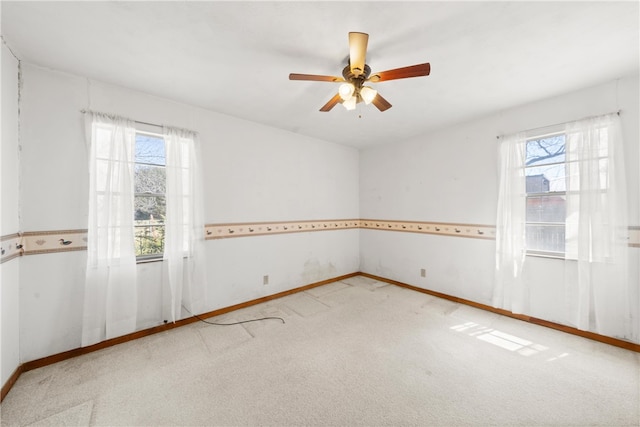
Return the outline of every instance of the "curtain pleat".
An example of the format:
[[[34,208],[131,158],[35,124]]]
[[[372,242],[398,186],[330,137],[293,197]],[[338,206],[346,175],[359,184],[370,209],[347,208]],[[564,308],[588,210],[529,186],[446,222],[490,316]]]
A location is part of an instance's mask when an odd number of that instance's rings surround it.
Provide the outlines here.
[[[204,255],[204,230],[201,171],[197,137],[195,133],[181,129],[165,127],[163,131],[166,150],[166,225],[163,281],[170,292],[170,316],[172,321],[179,320],[183,305],[191,313],[200,315],[206,308],[206,276]]]
[[[526,183],[524,166],[526,137],[524,132],[504,137],[500,147],[500,175],[496,230],[496,257],[495,276],[492,305],[516,313],[526,312],[528,307],[528,290],[522,276],[522,272],[526,251],[525,243]]]
[[[89,111],[87,115],[87,126],[91,129],[89,145],[90,194],[87,249],[87,264],[82,331],[82,346],[87,346],[111,338],[134,332],[136,325],[137,303],[136,268],[133,219],[134,194],[133,189],[134,170],[135,128],[132,121]]]
[[[626,338],[637,337],[637,325],[633,326],[631,313],[628,262],[628,209],[623,147],[620,126],[620,119],[616,113],[603,116],[593,117],[566,124],[567,190],[567,204],[565,280],[566,297],[570,322],[580,329],[593,331],[604,335]]]

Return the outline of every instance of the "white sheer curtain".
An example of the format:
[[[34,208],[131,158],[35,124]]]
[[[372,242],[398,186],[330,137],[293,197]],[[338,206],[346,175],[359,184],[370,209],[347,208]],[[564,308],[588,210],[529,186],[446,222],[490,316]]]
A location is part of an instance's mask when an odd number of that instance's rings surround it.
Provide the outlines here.
[[[89,111],[86,115],[90,150],[89,163],[90,181],[88,235],[88,251],[82,331],[82,346],[87,346],[111,338],[134,332],[136,325],[137,297],[133,218],[134,195],[133,188],[134,171],[135,127],[132,121]]]
[[[182,304],[193,314],[200,314],[205,310],[206,286],[206,278],[204,254],[204,230],[202,192],[202,182],[198,142],[196,133],[180,129],[165,127],[163,131],[166,150],[166,223],[164,258],[165,269],[164,280],[170,291],[170,314],[172,321],[178,320]]]
[[[528,304],[528,290],[522,278],[522,272],[526,251],[525,243],[526,183],[524,164],[525,160],[526,136],[523,132],[504,137],[500,147],[500,176],[496,232],[496,269],[492,303],[495,307],[505,309],[517,313],[527,312]]]
[[[623,146],[618,114],[611,114],[565,124],[566,210],[564,277],[557,280],[558,286],[564,286],[566,323],[579,329],[592,331],[604,335],[637,341],[640,335],[637,307],[630,298],[634,295],[628,271],[628,227]],[[530,292],[536,284],[525,281],[522,276],[526,251],[526,187],[525,167],[526,133],[504,137],[500,150],[500,180],[496,237],[496,271],[492,305],[517,313],[529,313]]]
[[[620,126],[620,118],[617,114],[594,117],[566,124],[567,191],[566,250],[565,280],[570,321],[580,329],[593,331],[604,335],[628,338],[638,333],[632,325],[628,268],[628,215],[626,199],[627,195],[623,147]]]

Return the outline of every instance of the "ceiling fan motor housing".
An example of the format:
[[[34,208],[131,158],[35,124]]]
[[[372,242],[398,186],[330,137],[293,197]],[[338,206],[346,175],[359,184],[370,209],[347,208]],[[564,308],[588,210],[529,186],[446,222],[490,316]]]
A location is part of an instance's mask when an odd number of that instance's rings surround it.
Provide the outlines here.
[[[364,83],[369,76],[371,72],[371,70],[369,66],[365,64],[363,73],[359,75],[355,75],[351,70],[350,65],[348,65],[343,69],[342,74],[345,80],[353,84],[356,88],[360,88]]]
[[[365,63],[363,73],[359,75],[355,75],[352,71],[350,65],[348,65],[343,69],[342,74],[345,80],[346,81],[354,86],[354,91],[353,96],[355,96],[357,100],[357,103],[363,102],[360,92],[365,82],[368,78],[371,72],[370,67]]]

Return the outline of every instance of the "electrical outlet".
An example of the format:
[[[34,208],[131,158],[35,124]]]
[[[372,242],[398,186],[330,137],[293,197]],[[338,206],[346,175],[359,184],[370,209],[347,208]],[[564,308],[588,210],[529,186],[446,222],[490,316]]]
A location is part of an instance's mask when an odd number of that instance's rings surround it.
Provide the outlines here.
[[[263,285],[268,285],[269,283],[269,275],[264,275],[263,278]]]
[[[420,276],[422,277],[426,277],[426,269],[422,268],[420,271]]]

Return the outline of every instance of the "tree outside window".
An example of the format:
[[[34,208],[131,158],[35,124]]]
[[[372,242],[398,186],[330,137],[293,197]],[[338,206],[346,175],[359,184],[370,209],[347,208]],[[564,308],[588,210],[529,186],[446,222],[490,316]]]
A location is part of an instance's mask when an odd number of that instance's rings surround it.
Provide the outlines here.
[[[135,193],[134,204],[134,221],[136,257],[141,258],[152,258],[162,256],[164,249],[166,202],[165,192],[166,186],[165,155],[165,147],[163,138],[157,135],[139,132],[136,135],[136,148],[134,189]]]

